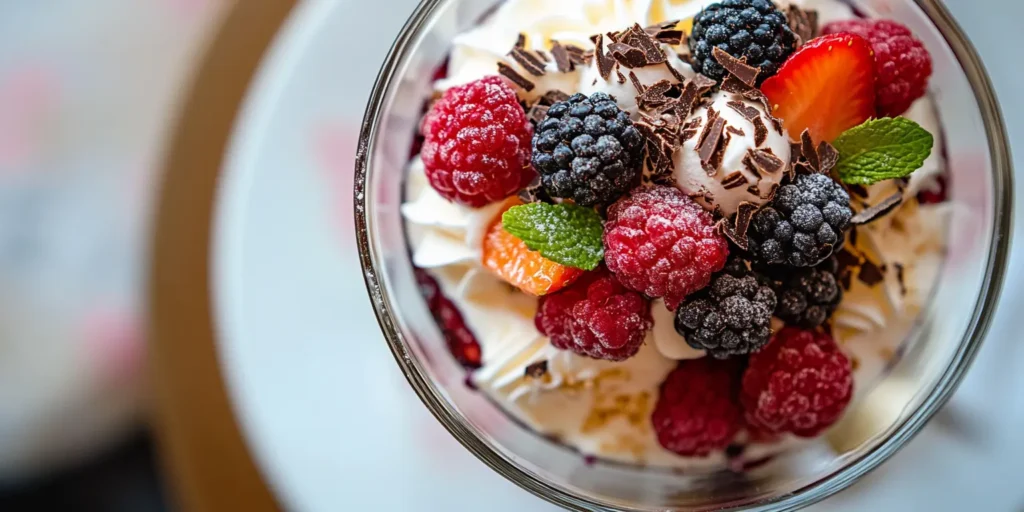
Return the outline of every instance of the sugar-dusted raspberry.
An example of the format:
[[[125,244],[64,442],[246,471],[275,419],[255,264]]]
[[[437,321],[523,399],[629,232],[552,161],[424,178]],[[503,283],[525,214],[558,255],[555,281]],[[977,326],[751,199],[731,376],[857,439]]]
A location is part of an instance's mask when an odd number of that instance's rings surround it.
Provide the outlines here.
[[[788,327],[778,332],[764,349],[751,355],[742,381],[741,402],[745,410],[746,422],[769,434],[791,433],[801,437],[814,437],[839,420],[852,396],[853,380],[851,363],[828,334],[820,332]]]
[[[652,424],[659,442],[664,448],[684,456],[705,456],[713,451],[726,448],[743,424],[741,409],[737,401],[739,365],[735,360],[717,360],[710,357],[683,361],[671,372],[661,386],[659,399],[652,414]]]
[[[553,346],[592,358],[616,361],[624,360],[636,354],[653,324],[648,301],[638,293],[626,289],[602,266],[594,271],[587,273],[567,289],[541,298],[535,318],[535,325],[540,332],[549,337]]]
[[[422,129],[424,137],[421,155],[429,183],[443,198],[472,207],[479,207],[504,199],[529,184],[535,174],[530,164],[532,128],[514,91],[497,76],[489,76],[461,86],[451,88],[433,106],[423,120]]]
[[[724,268],[728,254],[728,244],[716,228],[711,214],[679,190],[668,186],[657,186],[652,188],[638,188],[612,205],[608,210],[604,238],[606,264],[624,286],[654,298],[664,297],[669,308],[674,310],[683,297],[707,286],[713,273]]]
[[[924,95],[932,72],[932,64],[930,54],[921,42],[915,38],[910,30],[904,26],[891,20],[856,19],[829,23],[822,28],[822,33],[848,32],[865,38],[870,42],[873,50],[876,74],[876,108],[880,116],[897,116],[905,112],[915,100]]]
[[[444,336],[449,350],[455,359],[464,367],[472,369],[478,368],[482,365],[481,348],[473,334],[466,325],[464,320],[456,305],[443,295],[437,282],[426,270],[416,269],[415,274],[421,293],[427,302],[429,308]]]

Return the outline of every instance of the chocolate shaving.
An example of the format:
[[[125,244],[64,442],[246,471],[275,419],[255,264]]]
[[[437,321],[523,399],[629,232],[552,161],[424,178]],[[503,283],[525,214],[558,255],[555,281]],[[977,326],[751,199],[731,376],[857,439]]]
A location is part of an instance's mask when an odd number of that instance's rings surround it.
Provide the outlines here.
[[[738,94],[742,94],[751,89],[750,87],[745,84],[736,77],[732,75],[727,75],[723,81],[721,87],[722,91]]]
[[[835,147],[825,141],[819,143],[817,150],[817,154],[819,162],[819,167],[818,171],[824,174],[828,174],[836,164],[838,162],[839,154]]]
[[[761,103],[765,107],[765,112],[775,129],[779,134],[783,133],[781,121],[773,115],[774,109],[770,101],[760,89],[752,88],[743,92],[742,95],[747,99]]]
[[[538,103],[529,109],[527,116],[530,121],[535,125],[539,124],[544,118],[550,106],[544,105]]]
[[[716,146],[714,151],[711,156],[709,166],[714,169],[720,168],[724,158],[724,154],[728,146],[731,141],[732,135],[726,131],[727,132],[722,133],[720,142]]]
[[[652,37],[659,42],[672,46],[680,45],[686,34],[684,31],[676,29],[671,29],[669,30],[663,30],[652,35]]]
[[[619,84],[624,84],[626,81],[626,77],[617,66],[615,70],[617,76],[617,80]]]
[[[686,77],[673,66],[672,67],[671,62],[666,60],[665,65],[668,69],[672,76],[681,83],[686,81]]]
[[[741,58],[737,58],[720,48],[716,46],[712,48],[712,56],[730,75],[734,76],[749,87],[755,87],[759,72],[759,68],[751,66],[746,63],[746,57]]]
[[[582,48],[572,45],[563,45],[571,62],[579,65],[588,64],[589,59],[593,57],[593,53]]]
[[[548,90],[540,99],[540,103],[544,105],[552,105],[555,103],[567,100],[570,96],[566,93],[562,91],[558,90]]]
[[[594,36],[595,46],[595,55],[598,71],[602,78],[607,81],[610,77],[612,68],[615,64],[615,61],[605,53],[602,35],[598,34]]]
[[[767,202],[767,201],[771,201],[774,197],[777,191],[780,186],[779,183],[772,183],[770,187],[768,192],[764,195],[760,196],[760,200],[761,199]]]
[[[661,48],[658,41],[640,27],[639,24],[635,24],[626,32],[624,40],[627,44],[632,45],[640,49],[644,53],[647,65],[659,64],[666,61],[667,57],[665,53]]]
[[[569,51],[557,41],[553,41],[551,52],[556,64],[558,71],[564,73],[570,72],[574,70],[574,64],[570,57]]]
[[[526,43],[526,38],[525,34],[520,32],[517,37],[517,40],[515,44],[514,43],[514,48],[524,48]]]
[[[862,263],[857,277],[861,282],[870,287],[876,285],[884,280],[884,274],[877,264],[865,258]]]
[[[896,270],[896,275],[898,282],[901,296],[905,296],[907,293],[907,289],[905,284],[904,267],[901,263],[894,263],[893,265]]]
[[[738,187],[748,183],[746,176],[740,171],[734,171],[728,175],[723,179],[721,183],[725,189],[729,190],[730,189]]]
[[[754,130],[755,146],[759,147],[766,142],[768,134],[768,130],[759,114],[758,116],[751,120]]]
[[[633,71],[629,71],[629,78],[632,83],[634,87],[637,91],[638,95],[644,96],[645,88],[637,76]],[[637,97],[638,104],[639,106],[640,98],[641,97]]]
[[[780,158],[773,154],[770,149],[749,149],[747,154],[756,168],[766,174],[773,175],[783,170],[785,163]]]
[[[514,60],[523,67],[524,70],[534,76],[542,76],[545,74],[544,63],[539,60],[535,55],[521,48],[513,48],[509,55]]]
[[[721,233],[728,238],[738,247],[742,250],[748,250],[748,244],[747,233],[752,218],[758,209],[757,205],[753,203],[744,201],[739,204],[736,214],[730,218],[723,218],[718,224]]]
[[[743,129],[730,125],[726,126],[726,131],[732,134],[734,134],[740,136],[745,136],[745,133]]]
[[[665,80],[661,80],[647,87],[642,86],[636,76],[631,70],[630,76],[641,95],[636,97],[638,106],[645,110],[663,106],[667,103],[678,100],[665,95],[673,88],[673,84]]]
[[[726,103],[729,107],[738,113],[748,121],[753,123],[754,119],[758,119],[761,117],[759,110],[742,102],[742,101],[731,100]]]
[[[816,170],[820,169],[820,160],[808,128],[801,133],[802,154],[803,158],[810,164],[812,168]]]
[[[533,51],[538,57],[541,60],[545,63],[551,62],[551,57],[546,53],[542,50],[537,50]]]
[[[814,37],[818,23],[818,15],[817,11],[811,10],[805,10],[791,4],[786,13],[786,17],[789,26],[795,35],[797,36],[796,47],[800,46]]]
[[[548,360],[544,360],[533,363],[525,367],[524,375],[525,377],[534,378],[540,378],[548,373]]]
[[[889,213],[902,203],[903,197],[902,192],[896,192],[880,202],[860,212],[851,218],[850,222],[854,225],[862,225],[867,224]]]
[[[523,89],[528,92],[533,90],[535,86],[533,82],[525,78],[509,66],[501,62],[497,64],[499,74],[504,76]]]
[[[713,166],[711,161],[713,155],[721,141],[725,125],[725,119],[717,115],[713,122],[709,123],[711,127],[706,136],[702,138],[696,149],[700,158],[702,165],[710,177],[717,173],[717,167]]]
[[[716,85],[718,85],[716,81],[702,74],[697,74],[692,80],[696,87],[698,91],[701,95],[708,91]]]
[[[608,48],[612,56],[619,64],[628,68],[638,68],[648,65],[645,55],[641,49],[619,42],[608,44]]]

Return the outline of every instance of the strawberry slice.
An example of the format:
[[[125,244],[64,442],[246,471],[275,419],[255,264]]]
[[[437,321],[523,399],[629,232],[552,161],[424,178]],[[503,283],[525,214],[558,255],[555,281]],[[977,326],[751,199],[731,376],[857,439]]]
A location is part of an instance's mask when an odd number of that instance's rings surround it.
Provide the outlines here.
[[[565,266],[545,258],[538,252],[529,249],[522,240],[504,230],[500,213],[487,230],[483,243],[483,265],[504,280],[528,294],[540,296],[557,291],[569,285],[585,272],[581,269]],[[516,206],[519,202],[511,202],[507,207]]]
[[[848,33],[836,33],[812,39],[786,60],[776,75],[765,80],[761,88],[773,106],[773,113],[782,120],[791,139],[798,140],[805,128],[809,130],[814,140],[831,142],[844,131],[862,123],[875,115],[875,75],[872,48],[867,39]]]

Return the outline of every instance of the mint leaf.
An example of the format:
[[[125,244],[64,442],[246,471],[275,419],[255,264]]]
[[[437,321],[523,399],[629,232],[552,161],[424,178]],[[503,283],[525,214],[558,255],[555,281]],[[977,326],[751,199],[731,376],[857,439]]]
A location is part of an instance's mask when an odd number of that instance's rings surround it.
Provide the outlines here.
[[[563,265],[588,270],[594,269],[603,260],[603,227],[599,215],[592,209],[570,204],[551,204],[538,202],[512,207],[503,214],[502,223],[505,230],[523,241],[529,249],[539,252],[542,256]]]
[[[867,121],[842,133],[833,143],[839,154],[839,159],[836,168],[841,181],[848,184],[869,185],[881,180],[905,177],[922,166],[925,160],[930,154],[933,144],[933,135],[913,121],[902,117],[876,119]]]

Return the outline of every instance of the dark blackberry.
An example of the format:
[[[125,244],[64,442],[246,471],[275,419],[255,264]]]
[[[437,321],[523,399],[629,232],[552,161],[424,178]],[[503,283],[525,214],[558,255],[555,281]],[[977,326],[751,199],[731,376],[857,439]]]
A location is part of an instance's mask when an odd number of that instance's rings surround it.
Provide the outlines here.
[[[737,58],[746,57],[748,64],[759,68],[758,83],[775,74],[780,66],[795,49],[796,38],[789,26],[785,15],[769,0],[725,0],[709,5],[696,15],[689,39],[689,45],[695,70],[715,80],[722,80],[727,72],[712,56],[712,50],[716,46]]]
[[[552,105],[537,127],[532,140],[532,163],[539,172],[544,189],[553,197],[571,199],[578,205],[587,206],[609,204],[639,183],[642,159],[643,139],[626,113],[620,109],[612,97],[604,93],[595,93],[588,97],[578,93],[565,100]]]
[[[797,176],[793,182],[780,187],[771,203],[761,209],[754,215],[747,234],[749,251],[758,261],[773,265],[784,264],[796,267],[810,267],[822,262],[842,246],[853,213],[849,205],[849,196],[840,184],[823,174],[805,174]]]
[[[815,267],[786,270],[772,276],[774,288],[778,301],[774,314],[789,325],[805,328],[814,328],[824,324],[836,309],[843,298],[843,291],[836,276],[838,263],[835,257],[831,257],[821,264]]]
[[[769,342],[771,334],[770,321],[776,306],[776,295],[763,277],[754,272],[738,257],[732,257],[724,270],[713,278],[710,286],[690,296],[676,311],[675,328],[693,348],[705,350],[711,355],[719,359],[734,355],[747,354],[758,350]]]

